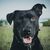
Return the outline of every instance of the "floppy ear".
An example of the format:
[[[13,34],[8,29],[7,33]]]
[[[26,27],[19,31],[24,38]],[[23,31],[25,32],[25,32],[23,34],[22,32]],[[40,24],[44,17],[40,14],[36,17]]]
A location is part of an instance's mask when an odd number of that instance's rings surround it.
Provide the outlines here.
[[[32,10],[36,10],[38,8],[42,9],[44,7],[45,8],[47,7],[43,4],[38,4],[40,3],[36,4],[35,4],[32,9]]]
[[[14,18],[14,13],[9,13],[11,14],[7,14],[7,20],[11,26],[12,21]]]
[[[47,7],[43,4],[42,3],[42,7],[46,8]]]
[[[38,4],[40,3],[36,4],[35,4],[32,9],[32,11],[33,9],[39,18],[42,14],[42,10],[44,6],[45,9],[47,7],[43,4]]]

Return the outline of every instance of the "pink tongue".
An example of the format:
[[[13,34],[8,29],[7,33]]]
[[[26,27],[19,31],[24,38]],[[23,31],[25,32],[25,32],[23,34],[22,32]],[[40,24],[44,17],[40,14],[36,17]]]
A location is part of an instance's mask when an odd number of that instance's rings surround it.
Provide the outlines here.
[[[26,44],[28,44],[32,43],[32,37],[28,37],[30,38],[23,38],[23,42]]]

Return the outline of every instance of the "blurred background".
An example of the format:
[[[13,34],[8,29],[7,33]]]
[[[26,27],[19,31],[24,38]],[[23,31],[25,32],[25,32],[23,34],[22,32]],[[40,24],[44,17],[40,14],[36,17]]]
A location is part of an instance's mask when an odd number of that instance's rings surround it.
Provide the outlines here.
[[[50,3],[50,0],[0,0],[0,50],[10,50],[11,44],[12,44],[13,36],[13,22],[11,26],[9,24],[6,19],[6,16],[7,14],[12,12],[16,10],[26,10],[31,9],[34,5],[38,3],[43,4],[45,4],[47,8],[45,10],[43,7],[43,13],[40,17],[39,22],[39,26],[40,30],[38,36],[44,49],[45,50],[50,50],[50,5],[49,7]]]

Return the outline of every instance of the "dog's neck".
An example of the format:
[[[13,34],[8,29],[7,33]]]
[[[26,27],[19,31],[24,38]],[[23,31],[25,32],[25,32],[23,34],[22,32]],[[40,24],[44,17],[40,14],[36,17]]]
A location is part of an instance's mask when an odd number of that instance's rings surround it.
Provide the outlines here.
[[[29,44],[27,47],[28,50],[31,50],[32,49],[32,45]]]

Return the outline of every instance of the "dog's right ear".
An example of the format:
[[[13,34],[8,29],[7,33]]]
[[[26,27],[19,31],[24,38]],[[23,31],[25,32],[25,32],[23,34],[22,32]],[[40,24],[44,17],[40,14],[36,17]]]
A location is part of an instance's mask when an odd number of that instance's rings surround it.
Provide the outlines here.
[[[7,21],[9,22],[10,26],[11,24],[14,19],[14,13],[11,13],[7,14]]]

